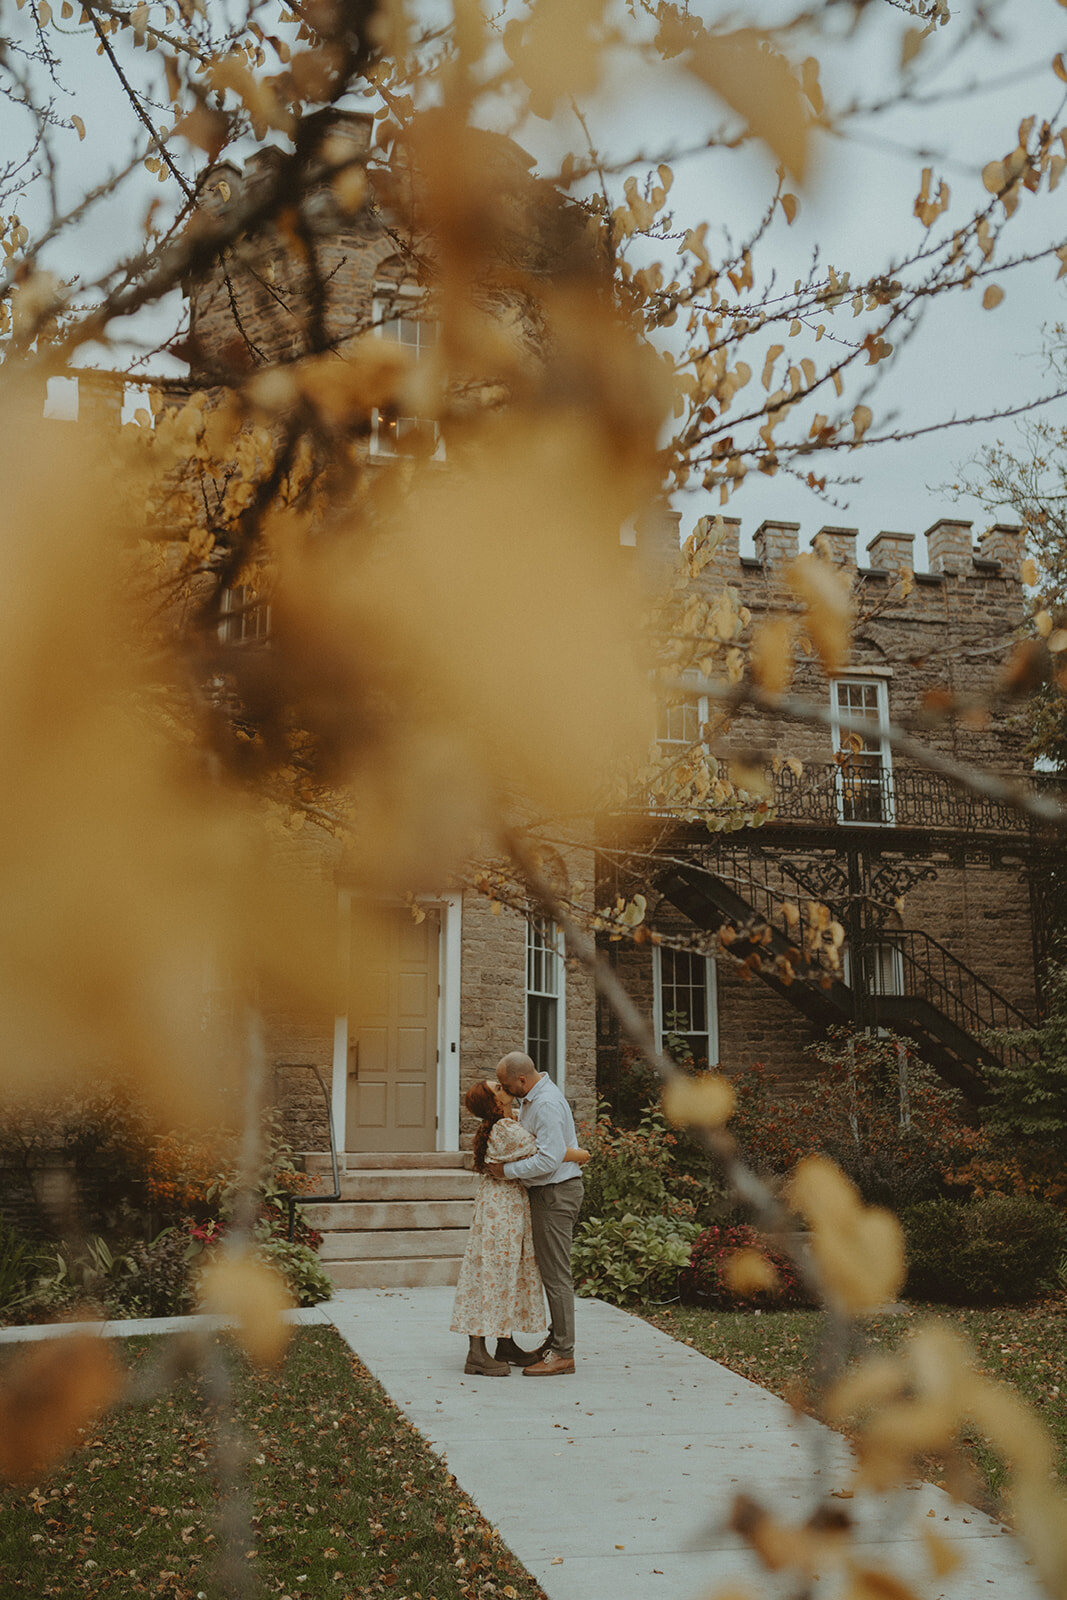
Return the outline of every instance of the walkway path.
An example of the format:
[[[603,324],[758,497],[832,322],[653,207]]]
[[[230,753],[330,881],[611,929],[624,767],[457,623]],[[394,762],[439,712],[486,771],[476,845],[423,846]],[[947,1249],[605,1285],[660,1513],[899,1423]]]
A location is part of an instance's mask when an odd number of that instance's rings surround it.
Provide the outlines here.
[[[541,1380],[464,1377],[464,1341],[448,1331],[453,1289],[342,1290],[322,1309],[400,1408],[448,1463],[450,1471],[553,1600],[705,1600],[720,1582],[757,1575],[753,1559],[723,1524],[724,1511],[742,1490],[764,1497],[783,1515],[801,1520],[828,1491],[849,1486],[852,1468],[848,1448],[839,1436],[811,1420],[796,1417],[782,1401],[634,1317],[600,1302],[578,1301],[576,1376]],[[959,1507],[937,1488],[919,1485],[878,1502],[836,1501],[862,1517],[861,1560],[930,1585],[919,1590],[929,1600],[1036,1600],[1042,1594],[1015,1539],[975,1509]],[[966,1560],[950,1580],[933,1581],[920,1532],[928,1527],[952,1542]],[[819,1593],[831,1597],[837,1587],[828,1581]]]
[[[464,1340],[447,1332],[454,1289],[423,1288],[407,1290],[343,1290],[323,1306],[287,1315],[301,1324],[332,1323],[419,1431],[445,1459],[458,1482],[554,1600],[711,1600],[719,1584],[757,1574],[753,1559],[723,1522],[734,1495],[745,1491],[766,1499],[782,1518],[801,1520],[829,1493],[848,1489],[853,1471],[848,1447],[839,1436],[809,1419],[796,1417],[782,1401],[638,1319],[595,1300],[577,1304],[577,1374],[553,1380],[524,1379],[515,1368],[507,1380],[464,1377]],[[925,1484],[889,1498],[835,1501],[861,1520],[857,1558],[915,1583],[924,1600],[1044,1600],[1018,1541],[989,1518]],[[933,1580],[922,1540],[922,1529],[935,1530],[963,1554],[964,1563],[950,1579]],[[188,1326],[188,1317],[103,1325],[105,1334],[164,1333]],[[0,1343],[55,1336],[56,1328],[0,1329]],[[819,1589],[820,1600],[836,1600],[840,1586],[831,1577]]]

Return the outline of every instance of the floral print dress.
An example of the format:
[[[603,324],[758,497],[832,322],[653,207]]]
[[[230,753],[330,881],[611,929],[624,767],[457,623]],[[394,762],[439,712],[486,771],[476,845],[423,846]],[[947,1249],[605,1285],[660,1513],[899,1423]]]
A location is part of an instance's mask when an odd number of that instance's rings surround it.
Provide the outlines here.
[[[542,1282],[534,1254],[529,1201],[524,1184],[479,1174],[472,1223],[460,1271],[450,1330],[477,1336],[505,1336],[517,1331],[541,1334],[546,1328]],[[485,1160],[507,1162],[533,1155],[537,1145],[532,1135],[511,1118],[500,1118],[491,1131]]]

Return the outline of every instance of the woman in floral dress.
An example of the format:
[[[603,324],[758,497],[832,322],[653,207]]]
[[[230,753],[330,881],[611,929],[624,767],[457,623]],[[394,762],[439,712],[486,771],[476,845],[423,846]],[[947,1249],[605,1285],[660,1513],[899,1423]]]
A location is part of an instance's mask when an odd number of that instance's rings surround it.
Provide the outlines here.
[[[536,1151],[536,1141],[514,1118],[512,1097],[493,1079],[475,1084],[464,1099],[468,1112],[483,1119],[474,1139],[474,1164],[479,1174],[472,1223],[460,1271],[450,1330],[469,1335],[469,1348],[465,1366],[467,1375],[509,1376],[509,1362],[490,1355],[485,1342],[490,1335],[508,1342],[515,1331],[545,1335],[546,1329],[542,1281],[535,1258],[528,1195],[522,1182],[495,1178],[485,1171],[486,1161],[509,1162],[527,1157]],[[567,1150],[566,1159],[583,1163],[589,1158],[586,1151]]]

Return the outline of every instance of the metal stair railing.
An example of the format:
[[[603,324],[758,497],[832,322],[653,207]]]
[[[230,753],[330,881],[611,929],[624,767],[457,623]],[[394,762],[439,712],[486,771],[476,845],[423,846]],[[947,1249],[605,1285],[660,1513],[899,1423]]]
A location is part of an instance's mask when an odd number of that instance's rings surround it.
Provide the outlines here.
[[[876,1015],[879,999],[924,999],[971,1039],[977,1052],[1006,1064],[1030,1059],[1027,1047],[986,1040],[989,1032],[1007,1032],[1034,1027],[1030,1018],[931,935],[922,930],[861,929],[860,948],[852,953],[852,973],[868,970],[867,951],[876,946],[892,946],[900,951],[903,995],[878,994],[874,981],[866,985]],[[708,863],[692,867],[727,892],[720,907],[724,921],[735,921],[741,932],[767,925],[798,948],[803,948],[803,902],[816,903],[813,896],[790,895],[779,881],[771,882],[771,859],[739,847],[722,846],[716,853],[717,871]],[[800,912],[800,922],[788,919],[783,906],[791,900]],[[844,924],[846,915],[829,900],[825,902]],[[829,974],[830,964],[814,962]],[[779,863],[778,874],[789,869]]]
[[[882,935],[883,942],[895,946],[900,952],[902,961],[904,997],[925,999],[975,1040],[983,1052],[1004,1064],[1021,1064],[1032,1055],[1026,1047],[1003,1040],[988,1042],[987,1034],[1033,1029],[1033,1021],[938,941],[922,930],[906,930]]]
[[[293,1243],[295,1228],[295,1215],[297,1206],[302,1204],[337,1203],[342,1199],[341,1184],[335,1136],[331,1097],[317,1066],[312,1063],[284,1063],[286,1072],[298,1067],[312,1072],[322,1092],[325,1104],[330,1147],[331,1166],[334,1186],[332,1192],[320,1194],[286,1194],[288,1210],[288,1240]]]

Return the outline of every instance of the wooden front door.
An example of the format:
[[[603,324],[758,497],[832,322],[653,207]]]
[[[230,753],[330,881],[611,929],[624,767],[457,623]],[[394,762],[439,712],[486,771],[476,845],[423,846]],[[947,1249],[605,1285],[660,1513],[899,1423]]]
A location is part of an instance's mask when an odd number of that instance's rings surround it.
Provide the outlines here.
[[[436,1148],[436,1097],[438,1038],[440,912],[431,909],[417,924],[407,908],[353,907],[351,973],[349,991],[346,1149],[350,1151],[428,1151]]]

